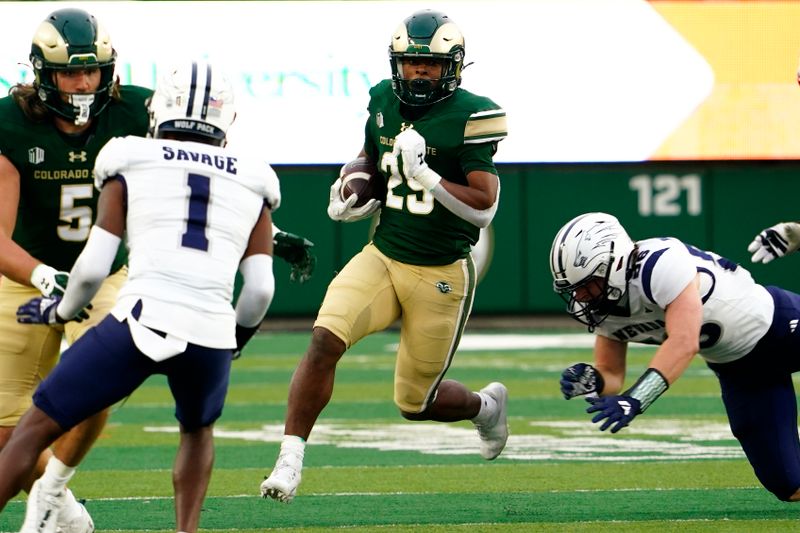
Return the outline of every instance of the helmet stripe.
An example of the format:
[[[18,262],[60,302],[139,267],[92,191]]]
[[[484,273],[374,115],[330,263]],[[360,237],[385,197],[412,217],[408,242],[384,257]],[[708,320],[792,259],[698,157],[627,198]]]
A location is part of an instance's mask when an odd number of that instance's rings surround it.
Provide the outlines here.
[[[197,62],[193,60],[192,65],[192,69],[190,91],[186,109],[186,117],[191,117],[195,98],[197,79]]]
[[[212,73],[210,64],[206,64],[206,83],[205,87],[203,103],[201,111],[201,118],[205,120],[207,116],[208,108],[209,104],[212,80]]]

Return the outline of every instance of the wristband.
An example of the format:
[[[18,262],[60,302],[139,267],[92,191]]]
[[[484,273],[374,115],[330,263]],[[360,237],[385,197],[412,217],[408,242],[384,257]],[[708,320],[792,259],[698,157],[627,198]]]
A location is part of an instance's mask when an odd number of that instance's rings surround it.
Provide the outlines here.
[[[669,384],[662,374],[656,368],[649,368],[637,381],[630,389],[623,393],[624,396],[630,396],[640,401],[640,412],[644,412],[655,400],[669,388]]]
[[[432,190],[442,179],[440,175],[426,165],[426,168],[413,176],[413,179],[420,183],[426,190]]]
[[[252,327],[246,327],[236,323],[236,334],[235,332],[237,346],[237,350],[242,350],[244,347],[257,332],[258,332],[260,324]]]

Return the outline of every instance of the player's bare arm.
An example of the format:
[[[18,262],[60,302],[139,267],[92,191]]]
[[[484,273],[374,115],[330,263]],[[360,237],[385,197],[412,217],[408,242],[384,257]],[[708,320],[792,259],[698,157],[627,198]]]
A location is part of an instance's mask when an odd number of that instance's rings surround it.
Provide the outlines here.
[[[273,255],[273,241],[272,226],[271,211],[265,207],[262,211],[259,219],[251,233],[248,245],[243,255],[243,259],[252,255],[261,254]]]
[[[667,337],[663,344],[658,349],[651,362],[650,367],[658,370],[670,384],[674,383],[682,374],[690,364],[693,358],[699,351],[699,340],[703,314],[702,303],[699,292],[699,275],[665,308],[665,316]]]
[[[40,263],[12,240],[12,236],[16,222],[20,191],[20,174],[11,162],[5,157],[0,154],[0,273],[16,282],[27,285],[31,284],[30,279],[33,269]]]
[[[600,335],[596,335],[594,351],[595,359],[595,368],[601,375],[604,382],[604,386],[602,390],[597,392],[602,395],[609,395],[618,394],[622,389],[625,377],[626,365],[627,343],[623,342]]]
[[[122,238],[125,228],[125,218],[126,214],[124,209],[125,201],[124,197],[125,193],[123,183],[117,180],[110,180],[105,182],[98,199],[98,213],[95,225],[118,237]]]
[[[457,199],[475,209],[484,210],[491,208],[497,200],[499,184],[498,176],[489,172],[476,170],[468,173],[466,177],[469,185],[465,186],[442,179],[440,183],[444,189]]]

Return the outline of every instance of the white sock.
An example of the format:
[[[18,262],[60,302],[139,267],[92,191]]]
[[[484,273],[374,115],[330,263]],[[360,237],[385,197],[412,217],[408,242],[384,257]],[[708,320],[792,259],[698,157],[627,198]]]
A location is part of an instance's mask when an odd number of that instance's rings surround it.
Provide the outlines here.
[[[76,468],[67,466],[54,456],[51,456],[46,466],[44,473],[40,479],[40,485],[42,489],[48,492],[58,492],[64,489],[69,481],[75,473]]]
[[[306,442],[304,439],[298,436],[290,435],[284,435],[283,439],[282,439],[280,455],[283,455],[289,453],[296,456],[302,461],[304,457],[304,453]]]
[[[481,406],[479,412],[472,420],[473,424],[479,425],[485,423],[490,420],[495,413],[497,408],[497,403],[495,399],[481,392],[477,392],[477,393],[481,399]]]

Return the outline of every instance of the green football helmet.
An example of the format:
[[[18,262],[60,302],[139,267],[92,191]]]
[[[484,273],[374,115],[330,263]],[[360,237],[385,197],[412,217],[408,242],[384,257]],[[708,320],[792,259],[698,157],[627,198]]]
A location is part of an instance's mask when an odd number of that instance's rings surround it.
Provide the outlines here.
[[[117,53],[112,46],[109,34],[92,15],[81,9],[65,8],[53,12],[39,25],[33,37],[30,58],[35,74],[34,86],[40,99],[50,111],[79,125],[85,124],[93,117],[101,113],[109,103],[114,82],[114,67]],[[99,68],[101,72],[101,83],[96,93],[74,94],[68,95],[68,101],[64,101],[59,93],[54,77],[56,70]]]
[[[440,12],[429,10],[422,10],[414,13],[403,21],[394,33],[389,48],[393,91],[403,103],[414,106],[430,105],[451,96],[461,82],[461,72],[463,67],[465,52],[464,39],[459,29],[448,16]],[[443,61],[442,77],[439,81],[420,80],[407,80],[403,78],[402,69],[400,64],[402,60],[411,57],[439,59]]]

